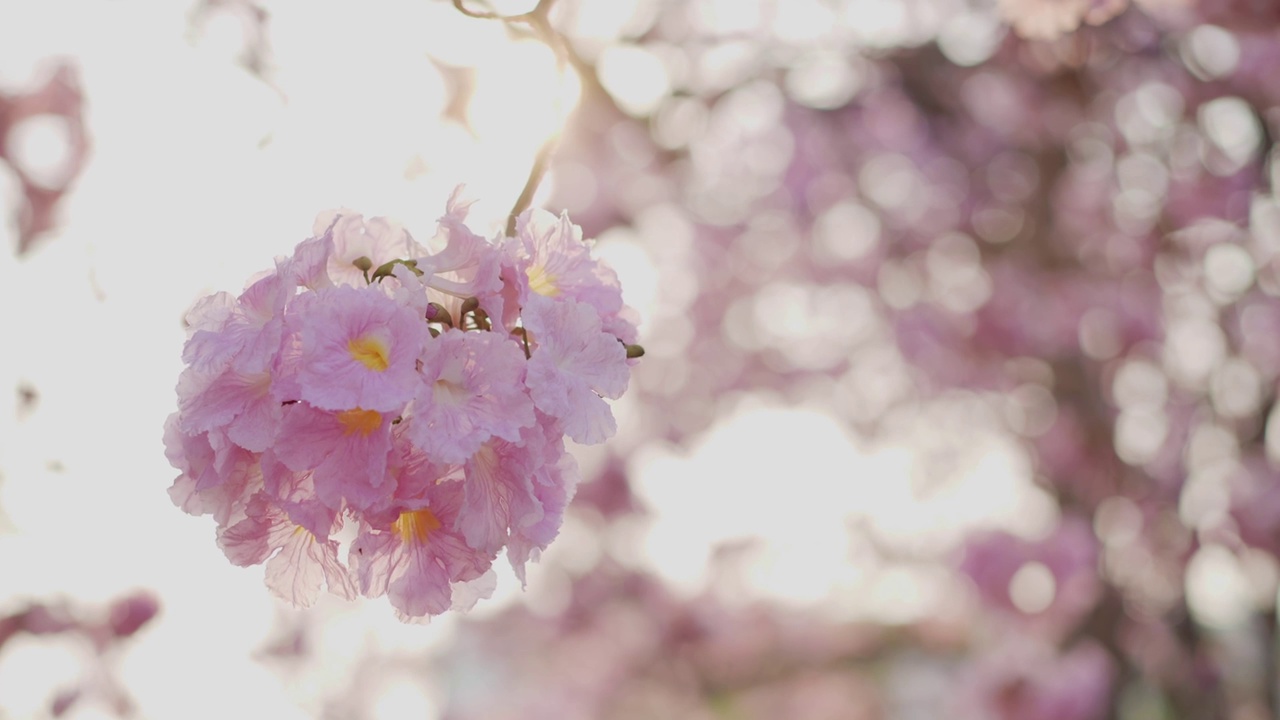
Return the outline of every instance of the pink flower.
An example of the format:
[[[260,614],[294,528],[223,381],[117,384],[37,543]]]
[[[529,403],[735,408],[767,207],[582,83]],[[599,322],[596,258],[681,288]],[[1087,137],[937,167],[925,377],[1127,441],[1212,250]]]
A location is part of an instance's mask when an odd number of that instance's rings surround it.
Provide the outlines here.
[[[335,501],[333,508],[319,498],[316,491],[314,472],[309,470],[300,472],[291,470],[277,459],[273,450],[264,453],[260,459],[263,481],[262,492],[266,494],[274,505],[286,513],[292,522],[305,528],[317,537],[327,537],[332,529],[339,523],[341,504]]]
[[[616,315],[623,307],[620,286],[614,271],[591,257],[589,246],[582,239],[581,228],[571,223],[564,213],[558,218],[542,210],[531,209],[521,214],[518,220],[516,237],[509,241],[517,272],[513,276],[518,285],[521,305],[525,304],[531,294],[552,298],[572,299],[589,304],[602,316]]]
[[[599,317],[589,305],[569,300],[555,302],[534,296],[524,310],[523,323],[536,345],[528,364],[526,382],[535,405],[539,410],[560,420],[567,435],[579,443],[591,444],[603,442],[616,432],[616,423],[604,398],[617,399],[626,390],[629,380],[629,368],[624,347],[615,337],[603,331]]]
[[[274,447],[274,454],[284,466],[296,472],[313,472],[315,496],[329,508],[339,511],[344,500],[357,508],[367,509],[389,494],[387,467],[388,456],[391,451],[390,429],[393,415],[358,408],[330,413],[300,402],[286,408],[278,439]]]
[[[464,223],[471,203],[462,201],[461,194],[463,189],[460,185],[451,195],[447,204],[446,214],[439,219],[439,231],[445,238],[446,246],[439,252],[418,257],[418,269],[423,272],[423,284],[439,291],[459,298],[480,297],[498,292],[502,286],[499,278],[500,256],[497,246],[472,232]]]
[[[258,493],[248,502],[245,519],[219,532],[218,542],[233,564],[242,566],[255,565],[266,561],[266,584],[273,593],[299,607],[309,607],[317,600],[322,585],[328,585],[329,591],[348,599],[355,598],[355,588],[347,570],[337,558],[337,543],[325,535],[323,540],[304,527],[293,523],[284,512],[272,504],[266,495]]]
[[[277,259],[277,270],[282,276],[287,277],[294,286],[315,290],[331,287],[335,284],[328,273],[329,260],[333,252],[333,229],[342,215],[337,215],[329,218],[327,226],[322,223],[327,216],[323,215],[316,220],[314,228],[315,234],[297,245],[292,256],[286,259]]]
[[[183,350],[183,361],[202,374],[215,374],[224,369],[238,356],[244,365],[265,366],[280,350],[283,311],[291,290],[280,276],[271,273],[250,284],[240,296],[235,298],[226,293],[217,293],[196,303],[185,318],[191,334]]]
[[[192,333],[184,349],[184,357],[191,364],[180,377],[177,389],[181,417],[180,428],[187,435],[224,429],[231,442],[258,453],[269,446],[279,415],[279,403],[271,398],[272,369],[279,355],[283,336],[283,312],[290,290],[280,276],[271,273],[253,283],[237,299],[221,293],[197,304],[187,317]]]
[[[267,584],[275,594],[300,606],[312,604],[325,584],[338,595],[387,595],[402,619],[415,620],[470,605],[493,591],[492,562],[504,547],[522,583],[525,565],[555,538],[578,481],[575,462],[564,452],[564,433],[582,442],[600,442],[616,430],[606,398],[617,398],[628,385],[629,365],[618,337],[634,337],[636,326],[621,304],[614,276],[594,261],[567,218],[547,225],[524,217],[524,240],[495,244],[471,232],[464,223],[467,209],[456,191],[439,223],[446,245],[430,255],[395,224],[346,212],[321,216],[309,238],[236,297],[222,292],[199,302],[188,315],[190,332],[177,389],[179,410],[165,423],[166,456],[180,472],[169,492],[175,504],[192,514],[213,514],[221,546],[236,565],[266,563]],[[338,559],[335,535],[348,517],[358,525],[347,570]],[[503,280],[519,266],[522,280]]]
[[[393,607],[409,619],[444,613],[454,604],[452,584],[475,580],[483,576],[492,564],[493,556],[471,548],[453,527],[463,501],[463,488],[460,482],[436,479],[429,476],[419,477],[420,496],[407,501],[396,510],[362,522],[360,532],[351,548],[349,563],[358,581],[360,592],[367,597],[387,595]]]
[[[494,440],[480,447],[464,466],[464,490],[463,505],[455,524],[469,546],[483,552],[496,554],[507,542],[509,527],[532,523],[541,518],[542,511],[533,492],[531,473],[535,459],[528,448],[499,440]]]
[[[228,441],[220,432],[213,432],[188,435],[179,431],[179,413],[173,413],[166,423],[164,437],[166,456],[180,472],[169,492],[172,501],[186,512],[196,515],[212,514],[219,525],[225,524],[229,519],[242,510],[247,495],[261,486],[262,479],[254,455]]]
[[[271,374],[268,368],[253,369],[233,366],[210,378],[201,376],[192,368],[188,368],[179,379],[178,392],[184,432],[199,433],[223,428],[234,444],[254,452],[261,452],[270,445],[280,416],[280,403],[271,396]]]
[[[352,263],[360,257],[368,258],[374,268],[393,260],[411,258],[421,253],[421,248],[401,226],[385,218],[375,217],[365,221],[362,215],[345,209],[332,214],[323,214],[314,222],[313,231],[317,236],[330,238],[326,267],[327,276],[335,284],[361,288],[367,285],[362,271]]]
[[[426,324],[413,313],[376,290],[338,287],[299,296],[290,306],[290,329],[298,344],[295,381],[299,394],[297,398],[325,410],[344,410],[360,408],[382,412],[399,412],[415,394],[418,382],[416,364],[424,342],[429,335]]]
[[[422,355],[422,381],[406,423],[409,438],[439,462],[462,463],[492,436],[514,441],[519,439],[520,429],[534,423],[533,406],[522,384],[525,359],[517,343],[493,333],[449,330],[427,344]]]
[[[531,475],[534,506],[526,508],[519,506],[520,511],[512,510],[506,553],[508,560],[521,583],[525,583],[525,564],[530,560],[537,560],[540,552],[548,547],[558,534],[566,508],[576,492],[580,479],[580,475],[576,460],[565,451],[563,440],[548,418],[544,418],[526,433],[525,445],[531,453],[533,468]]]

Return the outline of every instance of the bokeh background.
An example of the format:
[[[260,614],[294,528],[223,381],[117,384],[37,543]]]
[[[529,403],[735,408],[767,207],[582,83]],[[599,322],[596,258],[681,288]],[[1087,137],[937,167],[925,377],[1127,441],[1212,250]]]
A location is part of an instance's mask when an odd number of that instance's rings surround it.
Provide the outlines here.
[[[1280,422],[1273,420],[1280,360],[1280,216],[1274,139],[1280,130],[1280,3],[1264,0],[576,0],[302,2],[287,0],[20,0],[0,5],[0,202],[0,558],[0,718],[547,718],[1115,720],[1280,717],[1275,604],[1280,566]],[[497,234],[541,157],[546,161],[533,204],[570,214],[619,273],[627,301],[641,312],[645,356],[615,412],[621,429],[606,446],[574,449],[585,475],[562,533],[521,589],[510,574],[471,613],[401,625],[385,602],[328,600],[301,612],[270,598],[259,569],[231,567],[214,542],[212,523],[172,507],[160,428],[174,407],[186,309],[208,292],[233,291],[308,235],[315,214],[337,206],[395,218],[425,241],[454,186],[466,184],[477,232]]]

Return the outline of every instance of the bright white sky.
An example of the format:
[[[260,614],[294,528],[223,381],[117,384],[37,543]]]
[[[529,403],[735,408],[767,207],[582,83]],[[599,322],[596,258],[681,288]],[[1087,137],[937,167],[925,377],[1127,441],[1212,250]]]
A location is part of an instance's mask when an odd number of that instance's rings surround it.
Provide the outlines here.
[[[232,568],[214,544],[212,523],[175,510],[165,492],[175,473],[163,456],[160,427],[175,405],[184,312],[198,296],[234,289],[307,236],[315,213],[337,205],[398,218],[420,237],[429,237],[451,187],[464,181],[478,203],[473,227],[494,228],[522,186],[534,150],[573,106],[577,86],[557,76],[551,54],[537,44],[512,45],[494,23],[465,20],[443,2],[295,3],[272,8],[276,77],[289,103],[235,64],[239,27],[229,20],[208,26],[202,40],[190,37],[186,4],[171,0],[49,1],[0,6],[0,88],[35,82],[41,59],[62,54],[79,62],[87,95],[93,158],[62,213],[62,232],[18,262],[12,226],[0,226],[0,334],[7,350],[0,358],[0,504],[10,521],[0,534],[1,609],[52,595],[101,602],[142,586],[159,592],[164,614],[126,654],[119,670],[148,718],[308,717],[323,688],[342,687],[363,650],[419,647],[448,635],[448,620],[424,628],[400,625],[384,602],[323,604],[322,668],[307,681],[289,685],[251,655],[262,646],[282,610],[262,587],[261,570]],[[715,543],[752,535],[765,537],[743,580],[753,591],[808,605],[831,597],[863,599],[851,613],[902,619],[926,610],[939,581],[881,568],[847,534],[848,523],[863,519],[891,539],[938,531],[952,539],[961,526],[990,522],[1032,502],[1015,455],[987,436],[971,460],[973,484],[923,503],[908,481],[913,459],[899,448],[868,454],[824,411],[751,401],[687,454],[651,447],[636,462],[639,491],[658,512],[652,524],[637,528],[637,563],[655,569],[689,592],[704,583],[704,563]],[[1,709],[16,717],[32,716],[79,670],[73,645],[16,642],[0,655]],[[425,55],[426,47],[452,62],[478,65],[479,87],[470,111],[475,134],[437,122],[444,100],[442,80]],[[631,262],[620,271],[633,303],[646,309],[660,283],[642,247],[611,250]],[[410,684],[391,684],[379,706],[382,717],[431,717],[431,700]],[[606,43],[643,4],[599,2],[580,21]],[[663,84],[644,56],[633,67],[644,76],[633,102],[642,107]],[[18,422],[13,390],[21,382],[39,389],[35,413]],[[32,158],[56,163],[58,150],[36,126],[29,137]],[[1048,518],[1031,512],[1021,529],[1034,533]],[[515,600],[509,581],[487,611]],[[730,20],[736,4],[718,1],[707,6]],[[623,54],[610,61],[625,80],[629,59]],[[743,3],[743,22],[754,22],[755,3]]]

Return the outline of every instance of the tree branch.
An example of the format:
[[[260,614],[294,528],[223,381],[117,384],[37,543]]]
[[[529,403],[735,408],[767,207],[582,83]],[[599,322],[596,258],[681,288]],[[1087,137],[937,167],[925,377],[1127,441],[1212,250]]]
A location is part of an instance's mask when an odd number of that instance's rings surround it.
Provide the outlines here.
[[[505,235],[514,236],[516,232],[517,219],[520,214],[530,207],[535,193],[546,171],[550,156],[556,144],[557,136],[553,136],[543,143],[536,155],[525,184],[508,217]]]
[[[466,16],[477,19],[505,19],[496,13],[488,12],[479,12],[468,9],[465,5],[465,0],[452,0],[453,7]]]
[[[529,26],[539,40],[552,49],[556,56],[558,66],[562,71],[567,64],[576,67],[576,55],[572,53],[568,42],[550,23],[549,14],[555,0],[542,0],[529,12],[511,16],[503,16],[493,13],[470,10],[465,5],[465,0],[452,0],[453,6],[464,15],[478,19],[497,19],[509,24],[518,22]],[[517,217],[529,207],[547,169],[550,157],[557,142],[559,133],[553,133],[539,148],[522,190],[508,215],[506,234],[511,237],[515,234]]]

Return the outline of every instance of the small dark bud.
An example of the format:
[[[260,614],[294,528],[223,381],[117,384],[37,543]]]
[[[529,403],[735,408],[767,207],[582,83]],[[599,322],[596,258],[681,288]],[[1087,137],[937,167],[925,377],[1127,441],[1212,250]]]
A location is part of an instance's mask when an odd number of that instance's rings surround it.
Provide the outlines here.
[[[371,259],[366,256],[362,256],[352,260],[352,265],[363,272],[367,272],[373,267]]]
[[[627,359],[641,358],[645,353],[644,348],[638,344],[630,344],[626,345],[625,344],[626,354]]]
[[[479,308],[479,300],[475,297],[469,297],[464,300],[461,306],[460,314],[465,315]]]
[[[446,308],[439,304],[431,301],[427,306],[426,317],[429,322],[435,322],[452,327],[454,326],[453,320]]]

